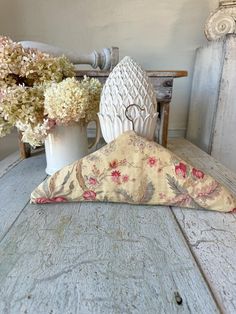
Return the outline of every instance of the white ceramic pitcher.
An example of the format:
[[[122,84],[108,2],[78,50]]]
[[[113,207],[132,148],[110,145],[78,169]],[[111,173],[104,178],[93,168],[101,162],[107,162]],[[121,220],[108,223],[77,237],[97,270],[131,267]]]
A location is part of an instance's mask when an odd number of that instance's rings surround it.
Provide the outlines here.
[[[96,125],[96,137],[94,141],[95,142],[88,146],[87,131],[87,124],[84,123],[74,122],[68,125],[61,125],[57,126],[50,132],[45,140],[45,146],[46,158],[47,166],[45,170],[47,174],[51,175],[65,166],[87,155],[89,149],[95,146],[98,142],[100,138],[100,127],[98,119],[95,119]]]

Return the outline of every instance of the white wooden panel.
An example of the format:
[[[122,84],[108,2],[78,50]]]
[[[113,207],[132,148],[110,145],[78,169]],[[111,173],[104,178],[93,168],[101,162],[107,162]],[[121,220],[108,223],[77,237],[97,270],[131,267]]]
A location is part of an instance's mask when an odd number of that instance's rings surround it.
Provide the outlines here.
[[[213,141],[212,150],[211,155],[221,162],[230,169],[236,173],[236,131],[235,133],[236,125],[236,35],[228,36],[225,45],[225,58],[221,82],[219,97],[218,107],[216,115],[216,120]]]
[[[184,210],[175,208],[174,212],[186,238],[190,245],[194,254],[200,265],[218,302],[222,306],[224,313],[231,314],[236,314],[236,214],[212,212],[207,211]],[[191,162],[195,166],[210,174],[227,187],[236,197],[236,175],[226,168],[217,162],[211,157],[190,143],[182,139],[173,141],[170,145],[169,148],[187,161]]]
[[[224,41],[216,41],[210,43],[206,46],[197,49],[192,85],[187,133],[187,138],[202,149],[209,153],[211,152],[212,134],[214,127],[214,118],[218,101],[219,87],[223,63],[224,53]]]
[[[189,250],[169,208],[153,206],[136,206],[121,204],[88,203],[81,204],[76,203],[72,204],[46,205],[28,205],[24,210],[17,221],[1,243],[0,250],[0,259],[2,263],[0,270],[0,313],[54,314],[121,313],[139,314],[180,313],[193,313],[210,314],[219,312],[210,292]],[[178,305],[174,299],[177,291],[182,298],[182,304]]]

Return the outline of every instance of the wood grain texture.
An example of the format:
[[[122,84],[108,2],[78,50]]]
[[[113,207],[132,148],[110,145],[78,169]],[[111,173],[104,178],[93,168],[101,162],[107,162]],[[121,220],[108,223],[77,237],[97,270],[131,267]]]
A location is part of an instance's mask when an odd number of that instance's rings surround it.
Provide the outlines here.
[[[22,161],[16,166],[6,173],[0,178],[0,240],[1,240],[24,207],[29,201],[29,196],[32,191],[46,176],[44,171],[45,167],[45,155],[39,155]]]
[[[16,151],[8,156],[2,160],[0,160],[0,178],[12,168],[20,162],[20,160],[19,153]]]
[[[2,242],[0,248],[0,259],[2,263],[0,270],[0,313],[54,314],[121,313],[143,314],[170,313],[220,313],[194,261],[169,208],[160,207],[156,206],[152,207],[97,203],[46,205],[27,205],[19,218]],[[175,299],[176,291],[182,297],[182,304],[178,305]]]
[[[154,88],[156,94],[157,102],[161,102],[163,103],[170,102],[170,101],[172,98],[173,80],[173,78],[168,78],[162,77],[162,78],[152,76],[154,77],[150,77],[150,80]]]
[[[197,52],[193,78],[187,135],[187,138],[204,150],[209,153],[227,167],[236,173],[236,139],[235,135],[236,113],[236,60],[235,56],[236,52],[236,34],[228,34],[220,40],[210,43],[206,46],[198,49]]]
[[[159,141],[158,141],[162,146],[167,147],[168,134],[169,116],[169,110],[170,104],[168,103],[162,103],[160,106],[160,114],[161,118],[160,122],[161,122],[159,134]]]
[[[19,130],[18,137],[18,144],[20,156],[21,159],[25,159],[30,157],[31,155],[31,148],[29,144],[27,143],[23,143],[22,140],[22,134]]]
[[[191,93],[189,114],[187,132],[187,138],[206,152],[210,153],[211,151],[212,140],[214,129],[214,122],[217,106],[219,94],[219,89],[222,70],[224,57],[224,48],[221,41],[217,41],[211,43],[206,46],[197,49],[193,76]]]
[[[188,72],[183,70],[178,71],[174,70],[160,71],[155,70],[149,71],[147,69],[146,73],[147,71],[148,76],[153,77],[169,77],[173,78],[182,77],[186,77],[188,74]],[[82,77],[85,75],[93,77],[104,77],[106,78],[109,74],[110,72],[92,70],[87,71],[85,70],[80,70],[76,71],[76,76],[80,76]]]
[[[227,36],[225,43],[225,50],[224,65],[222,73],[218,105],[216,114],[216,118],[213,138],[211,155],[225,165],[230,169],[236,173],[236,138],[235,134],[236,116],[236,60],[235,56],[236,52],[236,34]]]
[[[225,313],[230,314],[236,313],[236,222],[236,214],[227,214],[207,211],[183,210],[179,208],[174,208],[173,210],[177,220],[182,229],[185,236],[190,245],[193,252],[206,277],[211,288],[218,302],[222,307]],[[236,175],[216,161],[211,157],[192,144],[185,140],[181,139],[170,142],[169,148],[184,159],[212,176],[227,187],[236,196]]]

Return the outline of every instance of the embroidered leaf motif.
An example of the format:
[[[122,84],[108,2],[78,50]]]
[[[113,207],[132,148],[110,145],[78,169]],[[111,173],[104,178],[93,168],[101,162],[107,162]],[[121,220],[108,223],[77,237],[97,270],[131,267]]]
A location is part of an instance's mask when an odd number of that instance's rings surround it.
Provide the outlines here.
[[[59,186],[61,187],[52,194],[55,196],[63,194],[61,193],[64,192],[64,185],[66,184],[70,177],[71,173],[72,172],[68,171],[65,177],[64,178],[64,179],[61,185]],[[68,194],[67,192],[66,194]]]
[[[67,182],[70,176],[70,171],[68,171],[62,183],[62,185],[65,185]]]
[[[172,200],[175,204],[177,206],[183,206],[194,208],[201,208],[203,207],[199,204],[189,195],[187,190],[180,185],[174,177],[171,177],[168,173],[167,176],[167,180],[170,187],[175,194],[176,195],[174,199]]]
[[[69,186],[69,190],[73,190],[74,188],[74,181],[71,181],[70,185]]]
[[[168,174],[166,175],[168,183],[168,184],[173,192],[177,195],[187,194],[187,191],[179,184],[176,179]]]
[[[146,175],[142,177],[140,184],[138,184],[137,194],[139,198],[140,203],[145,193],[145,189],[146,189],[145,187],[147,186],[147,182],[148,180],[147,175]]]
[[[49,183],[49,190],[51,194],[54,192],[56,186],[55,182],[56,183],[57,178],[59,174],[59,172],[56,172],[53,177],[50,178]]]
[[[191,197],[187,194],[188,195],[183,195],[183,196],[182,200],[179,196],[177,196],[171,201],[173,202],[175,206],[183,207],[187,207],[194,208],[202,209],[202,206],[199,204]]]
[[[42,187],[43,192],[44,191],[46,199],[47,198],[49,198],[51,194],[49,190],[48,184],[48,180],[47,179],[43,182]]]
[[[154,186],[152,182],[149,182],[146,186],[146,188],[144,192],[144,194],[141,199],[140,201],[146,203],[148,203],[152,198],[155,191],[155,190]]]
[[[118,189],[117,191],[116,189],[116,193],[122,195],[124,197],[124,201],[131,202],[133,203],[134,202],[133,197],[129,194],[128,194],[126,190],[122,189]]]
[[[202,200],[205,201],[208,199],[214,200],[212,199],[214,199],[220,194],[221,190],[221,188],[218,182],[216,181],[214,181],[209,184],[204,186],[201,188],[196,190],[198,193],[197,197]]]
[[[76,168],[76,177],[79,183],[80,187],[84,190],[88,190],[88,189],[85,183],[84,179],[82,175],[82,160],[81,160],[77,163]]]

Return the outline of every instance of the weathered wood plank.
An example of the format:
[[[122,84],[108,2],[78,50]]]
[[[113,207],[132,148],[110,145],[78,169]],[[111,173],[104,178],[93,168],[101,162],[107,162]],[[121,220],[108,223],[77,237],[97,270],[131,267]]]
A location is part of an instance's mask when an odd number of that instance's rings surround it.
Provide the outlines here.
[[[166,102],[170,102],[172,98],[173,80],[173,78],[169,78],[161,77],[163,78],[152,76],[154,77],[150,77],[150,80],[154,88],[156,95],[157,101],[165,103]]]
[[[220,313],[194,261],[170,210],[162,207],[151,207],[114,204],[91,203],[83,204],[75,203],[46,206],[27,205],[20,217],[1,243],[0,250],[0,259],[2,263],[0,269],[0,313],[25,313],[29,314],[62,313],[97,313],[141,313],[155,314],[160,313]],[[178,305],[175,299],[176,291],[182,298],[182,304]]]
[[[167,147],[168,134],[169,118],[169,112],[170,104],[168,103],[162,103],[160,107],[160,114],[161,118],[160,123],[159,137],[159,141],[158,141],[162,146]]]
[[[45,155],[39,155],[26,160],[21,161],[18,165],[3,175],[0,179],[0,240],[5,234],[11,225],[28,202],[30,194],[35,187],[46,177],[46,173],[44,172],[45,166]]]
[[[206,46],[198,49],[197,52],[193,78],[189,115],[187,138],[204,150],[209,153],[231,170],[236,172],[236,144],[235,130],[236,116],[236,61],[235,57],[236,49],[236,34],[228,34],[217,41],[211,42]]]
[[[5,158],[1,160],[0,161],[0,178],[12,168],[17,165],[20,161],[19,153],[16,151]]]
[[[31,155],[31,146],[27,143],[22,142],[22,133],[20,130],[18,133],[18,140],[19,154],[21,159],[25,159],[30,157]]]
[[[236,60],[235,56],[236,52],[236,34],[227,36],[225,43],[225,50],[224,65],[222,73],[221,82],[219,92],[219,99],[217,108],[214,132],[211,155],[225,165],[230,169],[236,173],[236,138],[235,134],[236,116]]]
[[[151,70],[148,70],[146,71],[149,77],[168,77],[173,78],[182,77],[186,77],[188,74],[188,72],[184,70],[177,71],[175,70],[166,70],[168,71],[155,70],[149,71]],[[77,70],[76,72],[76,76],[81,76],[83,77],[85,75],[93,77],[104,77],[106,78],[109,74],[111,72],[107,71],[89,70]]]
[[[201,267],[218,302],[222,307],[226,313],[236,313],[236,222],[236,215],[213,212],[189,210],[184,210],[177,208],[173,209],[177,220],[182,229],[185,236],[191,247],[193,252]],[[170,143],[169,148],[184,159],[190,162],[195,166],[210,174],[223,184],[236,195],[236,175],[195,146],[184,140],[177,140]]]
[[[190,103],[189,115],[187,133],[187,138],[206,152],[210,153],[211,151],[212,140],[214,129],[214,121],[219,95],[219,89],[224,57],[224,48],[222,42],[218,41],[214,41],[203,47],[198,48],[196,52],[196,57],[193,76]]]

